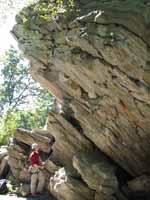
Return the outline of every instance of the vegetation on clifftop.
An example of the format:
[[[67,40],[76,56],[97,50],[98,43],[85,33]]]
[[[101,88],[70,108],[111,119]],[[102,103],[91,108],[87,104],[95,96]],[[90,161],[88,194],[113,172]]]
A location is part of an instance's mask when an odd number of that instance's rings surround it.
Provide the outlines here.
[[[69,1],[61,0],[57,0],[55,1],[49,0],[45,1],[40,1],[36,4],[33,4],[25,8],[20,11],[19,15],[16,16],[16,21],[19,23],[23,24],[25,29],[26,30],[30,28],[30,24],[32,24],[32,21],[36,20],[42,23],[45,21],[45,22],[49,22],[53,19],[58,17],[58,15],[70,12],[73,10],[75,3],[74,5],[74,0],[67,0]],[[29,12],[31,15],[29,17]],[[31,17],[31,16],[32,16],[32,20]]]

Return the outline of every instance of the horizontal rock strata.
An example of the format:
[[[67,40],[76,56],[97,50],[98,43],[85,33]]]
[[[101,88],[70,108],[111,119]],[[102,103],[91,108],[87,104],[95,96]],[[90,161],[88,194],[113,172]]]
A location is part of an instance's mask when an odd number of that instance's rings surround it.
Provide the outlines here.
[[[33,145],[31,144],[35,143],[35,140],[39,145],[40,149],[45,152],[48,153],[50,152],[51,144],[52,144],[54,140],[52,136],[50,135],[48,136],[52,138],[49,138],[44,135],[42,135],[32,132],[22,129],[17,129],[17,131],[15,133],[14,138],[28,145]]]

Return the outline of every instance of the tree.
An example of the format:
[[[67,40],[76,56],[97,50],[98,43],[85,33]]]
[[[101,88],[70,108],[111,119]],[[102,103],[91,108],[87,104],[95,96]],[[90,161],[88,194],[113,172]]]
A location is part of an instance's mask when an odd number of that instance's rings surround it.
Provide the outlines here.
[[[39,84],[34,81],[28,72],[29,66],[28,62],[24,59],[22,55],[19,53],[12,46],[4,57],[2,64],[1,62],[2,69],[0,74],[2,78],[0,86],[0,128],[1,126],[0,133],[1,135],[0,142],[5,143],[10,135],[12,135],[17,127],[20,127],[28,129],[36,128],[40,128],[44,126],[49,111],[53,102],[53,98],[51,94],[41,88]]]
[[[6,56],[2,64],[2,68],[1,73],[2,81],[0,91],[0,110],[1,116],[6,110],[16,111],[19,109],[26,107],[29,103],[33,103],[34,102],[36,98],[44,98],[43,94],[43,90],[40,87],[38,83],[36,83],[28,73],[29,65],[23,58],[21,54],[19,54],[12,46],[9,51],[6,54]]]

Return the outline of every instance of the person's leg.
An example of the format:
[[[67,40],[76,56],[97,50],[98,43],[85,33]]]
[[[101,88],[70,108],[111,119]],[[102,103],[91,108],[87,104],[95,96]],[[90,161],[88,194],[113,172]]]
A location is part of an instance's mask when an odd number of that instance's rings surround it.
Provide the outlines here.
[[[41,193],[43,190],[45,183],[45,179],[44,175],[42,171],[41,170],[38,174],[38,181],[37,192]]]
[[[33,196],[36,192],[36,187],[38,178],[38,174],[36,173],[35,173],[31,175],[31,193]]]

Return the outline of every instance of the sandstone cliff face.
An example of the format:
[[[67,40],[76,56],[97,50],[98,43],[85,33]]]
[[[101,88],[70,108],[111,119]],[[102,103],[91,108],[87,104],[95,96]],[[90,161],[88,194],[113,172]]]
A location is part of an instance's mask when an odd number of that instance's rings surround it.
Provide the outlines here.
[[[60,8],[56,16],[50,16],[51,11],[42,11],[47,13],[46,14],[39,11],[41,5],[49,8],[51,4],[55,4],[55,1],[50,2],[45,0],[22,10],[16,18],[17,23],[11,31],[18,41],[19,46],[31,63],[31,75],[46,88],[53,93],[64,107],[64,114],[50,113],[48,121],[47,128],[55,138],[54,151],[54,160],[67,167],[72,171],[76,169],[84,181],[90,189],[95,191],[95,199],[106,199],[105,195],[100,191],[100,182],[93,182],[89,180],[88,174],[92,173],[93,168],[91,160],[89,168],[91,172],[84,171],[84,167],[88,161],[87,152],[100,151],[104,153],[108,158],[110,165],[116,165],[125,170],[129,177],[133,179],[150,173],[150,64],[150,48],[149,25],[150,19],[149,15],[150,7],[148,1],[141,0],[131,1],[133,0],[122,1],[117,0],[111,1],[81,0],[76,2],[73,8],[69,10]],[[110,175],[113,181],[113,191],[107,199],[111,199],[113,194],[118,192],[115,176],[115,173]],[[98,162],[98,169],[101,169],[101,154],[99,154],[99,161],[92,162]],[[96,168],[96,179],[101,179],[101,175]],[[84,152],[87,160],[82,159]],[[80,129],[75,126],[74,120]],[[105,175],[107,178],[107,171]],[[108,189],[106,193],[109,194]]]

